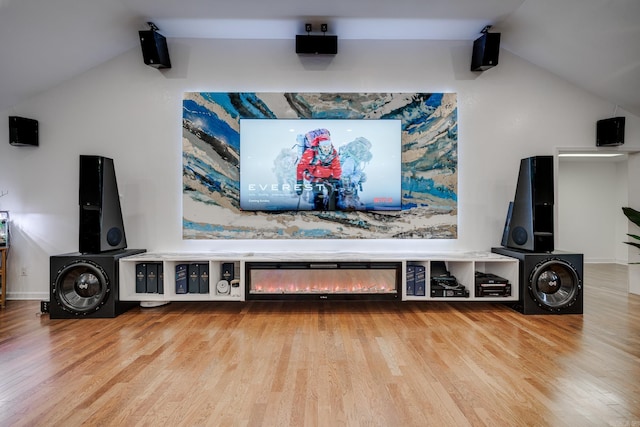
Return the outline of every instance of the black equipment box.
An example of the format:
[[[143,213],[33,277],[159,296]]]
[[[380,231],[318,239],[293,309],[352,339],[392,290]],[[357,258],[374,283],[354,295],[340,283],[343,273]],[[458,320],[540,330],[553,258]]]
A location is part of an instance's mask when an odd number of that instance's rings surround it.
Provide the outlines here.
[[[431,297],[444,297],[442,298],[451,297],[460,297],[469,298],[469,292],[463,285],[459,285],[455,288],[446,287],[437,285],[432,282],[431,289]]]
[[[511,296],[511,283],[506,279],[491,273],[476,272],[475,275],[476,297],[507,297]]]

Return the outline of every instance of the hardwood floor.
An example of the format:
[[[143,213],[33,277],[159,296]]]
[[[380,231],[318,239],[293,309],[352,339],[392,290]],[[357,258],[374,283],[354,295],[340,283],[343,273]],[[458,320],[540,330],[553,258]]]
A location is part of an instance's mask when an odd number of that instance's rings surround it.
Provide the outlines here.
[[[39,301],[9,301],[0,312],[0,426],[154,425],[214,426],[640,426],[640,296],[627,294],[626,266],[586,264],[584,315],[555,315],[525,316],[498,304],[481,303],[295,302],[208,303],[176,303],[153,309],[136,308],[112,319],[51,320],[47,315],[38,316]]]

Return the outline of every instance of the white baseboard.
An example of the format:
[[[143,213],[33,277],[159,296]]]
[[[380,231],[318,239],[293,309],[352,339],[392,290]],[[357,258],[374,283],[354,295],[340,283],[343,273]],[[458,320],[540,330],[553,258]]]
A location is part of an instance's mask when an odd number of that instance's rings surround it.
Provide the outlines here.
[[[40,301],[44,300],[48,301],[50,298],[50,294],[42,292],[13,292],[7,291],[7,300],[40,300]]]
[[[627,263],[626,261],[613,259],[607,259],[591,258],[587,258],[589,259],[584,259],[584,263],[587,264],[617,264],[626,265]]]

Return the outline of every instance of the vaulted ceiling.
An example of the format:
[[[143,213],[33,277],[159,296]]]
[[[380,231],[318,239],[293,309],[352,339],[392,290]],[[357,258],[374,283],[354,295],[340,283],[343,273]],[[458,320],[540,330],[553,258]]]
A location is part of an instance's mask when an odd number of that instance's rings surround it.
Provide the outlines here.
[[[0,0],[0,110],[10,108],[29,98],[139,45],[137,31],[147,29],[146,21],[153,21],[168,39],[182,37],[230,39],[243,38],[291,38],[303,32],[304,23],[328,23],[331,34],[337,34],[340,39],[395,39],[474,40],[485,25],[493,25],[492,31],[502,33],[501,47],[587,90],[640,117],[640,1],[634,0],[260,0]]]

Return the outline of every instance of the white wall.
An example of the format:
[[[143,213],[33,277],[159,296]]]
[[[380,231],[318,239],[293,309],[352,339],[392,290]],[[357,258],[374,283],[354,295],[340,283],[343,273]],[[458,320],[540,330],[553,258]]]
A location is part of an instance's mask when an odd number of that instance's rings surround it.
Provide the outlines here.
[[[181,102],[184,91],[250,91],[457,92],[459,113],[459,227],[457,240],[398,240],[312,241],[316,248],[388,251],[477,251],[499,245],[508,201],[513,197],[520,159],[528,156],[554,154],[554,147],[594,146],[593,128],[595,120],[609,116],[614,106],[573,86],[503,50],[499,66],[480,74],[469,72],[472,42],[376,41],[340,41],[340,53],[334,57],[299,57],[294,53],[293,40],[168,40],[173,68],[163,72],[144,65],[139,49],[134,49],[74,79],[2,113],[36,118],[40,123],[40,148],[10,147],[6,120],[0,122],[0,190],[8,190],[10,194],[0,199],[0,209],[12,211],[13,231],[8,291],[10,298],[48,298],[49,256],[78,250],[78,154],[94,154],[112,157],[115,161],[129,247],[158,251],[200,251],[214,248],[308,250],[310,241],[183,241],[181,237]],[[627,145],[640,145],[638,118],[627,115]]]
[[[583,253],[586,262],[626,262],[628,257],[627,245],[621,242],[626,241],[627,220],[620,207],[626,206],[628,190],[627,179],[627,161],[614,161],[607,159],[578,159],[560,160],[558,168],[556,202],[558,216],[556,248],[567,251]]]

